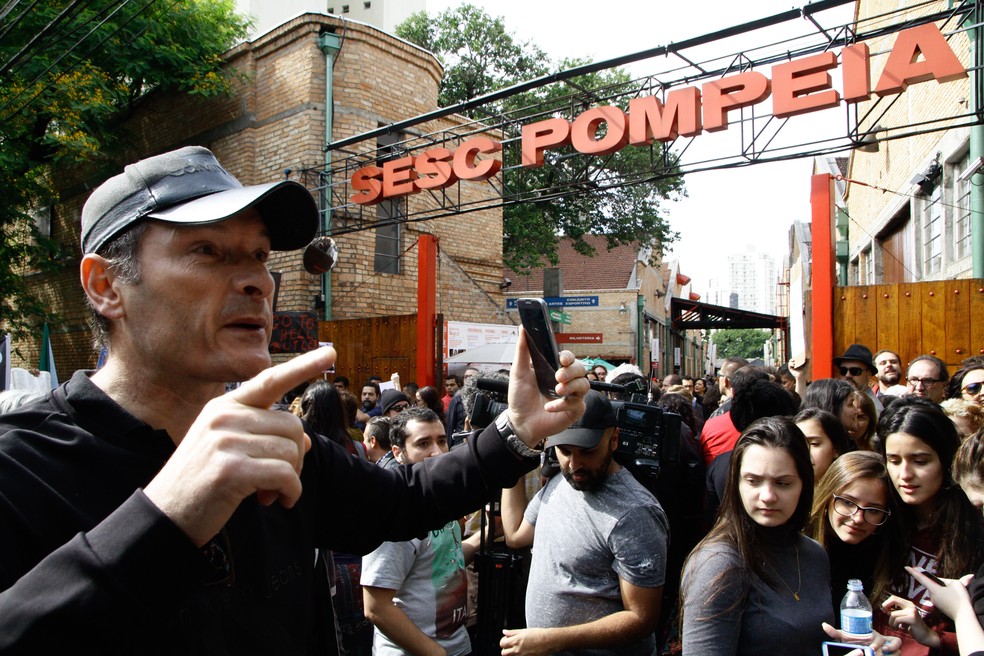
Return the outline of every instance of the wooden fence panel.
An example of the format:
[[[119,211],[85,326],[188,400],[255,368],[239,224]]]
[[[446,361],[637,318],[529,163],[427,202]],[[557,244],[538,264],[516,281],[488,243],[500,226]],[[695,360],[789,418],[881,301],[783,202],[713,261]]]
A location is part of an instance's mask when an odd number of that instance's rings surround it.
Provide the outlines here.
[[[874,287],[865,287],[856,295],[854,315],[854,334],[858,343],[868,345],[877,343],[877,327],[880,320],[879,298]]]
[[[947,320],[946,313],[946,289],[949,283],[941,282],[923,283],[923,296],[920,311],[920,318],[922,325],[922,346],[925,350],[920,352],[937,356],[946,361],[945,352]],[[953,324],[955,330],[966,330],[970,327],[965,324],[961,329]],[[920,355],[916,354],[909,354],[910,358],[915,355]]]
[[[958,369],[960,361],[971,355],[984,355],[984,281],[978,279],[849,287],[839,287],[834,295],[834,351],[842,354],[851,343],[860,343],[870,347],[873,353],[881,349],[890,349],[899,353],[905,366],[913,358],[921,354],[933,354],[944,360],[951,371]]]
[[[947,326],[954,325],[963,325],[970,326],[970,280],[947,281],[944,292],[945,300],[945,318]],[[947,330],[945,334],[944,355],[938,355],[946,362],[959,362],[968,356],[970,348],[970,331]]]
[[[887,344],[878,347],[894,350],[900,355],[902,363],[904,376],[906,363],[912,358],[922,353],[922,324],[921,320],[922,286],[917,283],[897,284],[899,297],[899,341],[895,347]]]
[[[417,379],[416,360],[417,314],[325,322],[319,322],[319,340],[333,343],[337,351],[336,374],[347,376],[354,388],[373,375],[378,375],[387,381],[393,372],[400,373],[401,383],[413,382]]]
[[[896,349],[899,342],[899,285],[894,284],[872,286],[872,294],[875,299],[877,310],[875,322],[876,337],[872,347],[873,354],[882,348]],[[889,344],[897,346],[892,347],[884,346]]]
[[[975,355],[984,355],[984,285],[981,280],[970,280],[970,292],[968,296],[970,308],[970,337],[971,337],[968,356]]]

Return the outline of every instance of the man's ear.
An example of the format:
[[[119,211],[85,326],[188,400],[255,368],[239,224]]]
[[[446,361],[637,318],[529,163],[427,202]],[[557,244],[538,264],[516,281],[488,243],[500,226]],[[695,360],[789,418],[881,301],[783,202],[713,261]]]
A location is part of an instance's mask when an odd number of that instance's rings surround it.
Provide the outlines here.
[[[80,267],[81,284],[93,308],[100,314],[108,319],[118,319],[124,316],[122,305],[122,300],[114,284],[115,278],[104,257],[94,254],[88,254],[83,257]]]
[[[611,438],[610,445],[613,452],[617,449],[619,441],[619,427],[615,427]]]
[[[401,448],[395,445],[391,445],[391,450],[395,458],[399,463],[404,464],[404,460],[402,459],[403,451]]]

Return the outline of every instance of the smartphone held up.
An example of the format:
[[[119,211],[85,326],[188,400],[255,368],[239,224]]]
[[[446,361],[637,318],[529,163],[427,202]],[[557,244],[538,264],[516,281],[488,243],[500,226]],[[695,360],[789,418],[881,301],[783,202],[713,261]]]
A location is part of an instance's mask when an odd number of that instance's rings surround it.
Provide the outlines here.
[[[551,398],[560,398],[556,391],[556,372],[559,367],[559,352],[551,325],[548,306],[542,298],[521,298],[516,301],[538,386],[542,394]]]

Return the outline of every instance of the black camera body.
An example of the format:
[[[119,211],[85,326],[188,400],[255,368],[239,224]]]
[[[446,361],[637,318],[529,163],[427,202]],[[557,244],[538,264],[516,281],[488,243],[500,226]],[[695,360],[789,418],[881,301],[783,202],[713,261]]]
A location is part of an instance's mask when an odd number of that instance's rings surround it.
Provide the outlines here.
[[[678,414],[667,412],[657,406],[639,402],[614,400],[610,402],[615,410],[619,435],[619,441],[615,456],[616,461],[633,471],[637,476],[641,475],[655,479],[664,463],[674,463],[679,461],[681,418]]]

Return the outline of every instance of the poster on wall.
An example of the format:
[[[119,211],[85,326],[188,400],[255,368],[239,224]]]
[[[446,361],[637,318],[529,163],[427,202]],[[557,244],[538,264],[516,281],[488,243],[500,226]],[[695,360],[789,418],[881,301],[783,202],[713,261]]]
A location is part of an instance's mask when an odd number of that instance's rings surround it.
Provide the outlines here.
[[[515,342],[518,335],[519,326],[513,325],[505,325],[450,321],[444,321],[443,359],[471,349],[488,344]]]
[[[317,349],[319,345],[318,336],[318,322],[316,312],[275,312],[274,317],[272,336],[269,349],[271,354],[284,353],[302,353]]]

